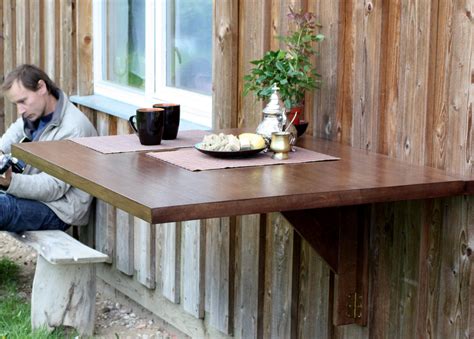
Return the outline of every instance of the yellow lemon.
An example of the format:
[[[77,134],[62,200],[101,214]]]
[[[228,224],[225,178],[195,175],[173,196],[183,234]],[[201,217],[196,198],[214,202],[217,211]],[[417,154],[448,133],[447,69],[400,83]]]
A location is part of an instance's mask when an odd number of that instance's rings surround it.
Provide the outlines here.
[[[263,137],[261,135],[253,133],[243,133],[239,135],[239,139],[241,143],[241,149],[244,149],[248,147],[251,149],[260,149],[265,147],[265,141]]]

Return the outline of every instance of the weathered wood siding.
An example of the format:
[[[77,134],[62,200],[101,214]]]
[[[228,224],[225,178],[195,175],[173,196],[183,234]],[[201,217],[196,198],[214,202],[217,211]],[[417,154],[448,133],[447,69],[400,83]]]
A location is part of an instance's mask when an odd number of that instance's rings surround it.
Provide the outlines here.
[[[256,215],[159,225],[150,225],[100,201],[96,203],[95,244],[98,249],[110,255],[112,262],[98,269],[101,278],[188,334],[197,337],[234,336],[240,338],[264,337],[337,338],[474,338],[474,278],[470,258],[474,244],[474,205],[471,197],[377,204],[371,206],[369,265],[369,322],[367,327],[352,326],[332,327],[332,305],[334,276],[306,242],[299,237],[280,214]],[[320,46],[321,57],[315,61],[323,78],[323,88],[306,96],[305,115],[310,124],[308,133],[415,163],[437,167],[458,175],[470,175],[472,171],[472,117],[474,94],[474,0],[393,0],[387,1],[279,0],[214,1],[214,127],[256,127],[261,118],[262,104],[242,95],[242,79],[251,67],[249,61],[261,57],[266,50],[280,47],[275,37],[287,29],[286,11],[289,5],[316,13],[326,39]],[[42,66],[68,94],[90,94],[92,90],[92,0],[1,0],[0,5],[1,30],[0,41],[0,68],[5,74],[19,63],[28,62]],[[83,107],[101,135],[130,133],[127,122]],[[0,98],[0,130],[16,119],[16,112],[11,104]]]

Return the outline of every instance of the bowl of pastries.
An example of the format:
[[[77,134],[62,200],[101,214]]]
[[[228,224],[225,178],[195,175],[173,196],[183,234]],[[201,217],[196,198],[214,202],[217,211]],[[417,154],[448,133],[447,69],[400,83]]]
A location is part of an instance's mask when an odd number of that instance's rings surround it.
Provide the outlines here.
[[[222,158],[239,158],[253,156],[266,149],[265,139],[261,135],[253,133],[244,133],[237,135],[220,133],[218,134],[211,134],[204,136],[203,141],[195,145],[195,149],[210,156]]]

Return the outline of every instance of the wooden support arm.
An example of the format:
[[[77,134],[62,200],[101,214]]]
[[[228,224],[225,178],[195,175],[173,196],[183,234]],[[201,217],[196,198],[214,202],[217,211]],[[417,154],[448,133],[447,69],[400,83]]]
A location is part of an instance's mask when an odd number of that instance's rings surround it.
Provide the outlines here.
[[[335,283],[334,308],[334,325],[357,324],[363,326],[367,325],[368,311],[368,220],[365,206],[349,206],[345,207],[282,212],[286,219],[292,224],[295,229],[327,263],[336,276]]]

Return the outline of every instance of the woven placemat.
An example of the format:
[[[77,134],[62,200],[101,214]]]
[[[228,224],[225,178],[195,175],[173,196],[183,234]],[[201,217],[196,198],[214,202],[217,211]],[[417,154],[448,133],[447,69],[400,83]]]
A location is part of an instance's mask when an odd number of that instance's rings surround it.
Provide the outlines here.
[[[202,141],[204,135],[209,134],[209,132],[204,130],[188,130],[184,131],[180,131],[177,138],[173,140],[162,140],[160,145],[147,146],[140,144],[137,134],[120,135],[74,138],[70,141],[72,141],[99,152],[106,154],[143,151],[164,151],[187,147],[191,147]]]
[[[339,158],[309,150],[298,147],[295,147],[296,151],[290,153],[289,159],[285,160],[280,160],[272,159],[272,152],[262,153],[246,158],[235,158],[227,159],[217,158],[204,154],[193,148],[189,148],[168,152],[152,152],[146,153],[146,155],[169,163],[191,171],[199,171],[220,169],[229,168],[243,167],[260,166],[282,164],[290,164],[323,161],[334,160],[338,160]]]

